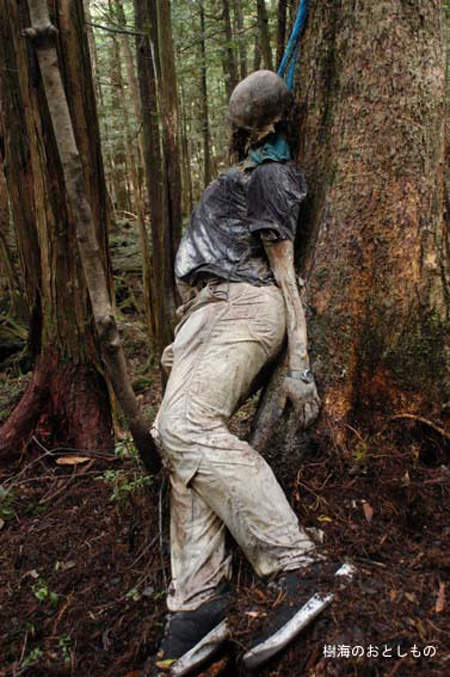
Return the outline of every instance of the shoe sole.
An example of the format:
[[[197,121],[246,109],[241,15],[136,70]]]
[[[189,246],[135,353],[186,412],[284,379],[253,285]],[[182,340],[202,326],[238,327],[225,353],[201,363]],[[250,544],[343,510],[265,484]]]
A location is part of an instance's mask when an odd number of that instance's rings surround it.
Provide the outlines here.
[[[212,656],[219,646],[229,638],[230,634],[226,618],[204,637],[198,643],[175,662],[168,671],[161,673],[173,677],[182,677],[188,674],[202,663]]]
[[[294,616],[273,635],[266,640],[244,654],[243,659],[243,663],[246,668],[251,670],[259,666],[273,656],[282,649],[302,630],[310,623],[330,604],[334,597],[334,593],[325,594],[315,593],[299,610]],[[337,570],[334,575],[345,578],[347,584],[351,581],[357,570],[351,565],[346,563]]]

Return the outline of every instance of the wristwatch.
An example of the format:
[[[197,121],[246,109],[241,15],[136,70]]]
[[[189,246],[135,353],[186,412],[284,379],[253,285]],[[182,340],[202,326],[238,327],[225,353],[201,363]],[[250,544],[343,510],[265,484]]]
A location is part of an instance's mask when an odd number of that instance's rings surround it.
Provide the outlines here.
[[[288,377],[296,379],[301,380],[305,383],[311,383],[315,380],[312,372],[309,368],[302,370],[290,370],[286,373]]]

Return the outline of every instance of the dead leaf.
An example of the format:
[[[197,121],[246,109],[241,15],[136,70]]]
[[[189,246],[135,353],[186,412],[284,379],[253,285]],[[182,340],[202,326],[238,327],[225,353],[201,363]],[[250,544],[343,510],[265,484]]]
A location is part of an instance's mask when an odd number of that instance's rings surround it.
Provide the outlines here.
[[[440,581],[438,594],[436,603],[436,607],[435,609],[436,613],[440,613],[444,611],[445,605],[445,582],[441,581]]]
[[[367,521],[369,523],[371,522],[373,517],[374,511],[373,507],[366,501],[364,501],[362,505],[363,507],[364,514]]]
[[[76,456],[70,455],[66,455],[68,456],[63,456],[57,459],[56,462],[59,465],[76,465],[88,462],[91,459],[88,457]]]
[[[333,520],[329,516],[325,515],[321,515],[317,517],[318,520],[322,522],[332,522]]]

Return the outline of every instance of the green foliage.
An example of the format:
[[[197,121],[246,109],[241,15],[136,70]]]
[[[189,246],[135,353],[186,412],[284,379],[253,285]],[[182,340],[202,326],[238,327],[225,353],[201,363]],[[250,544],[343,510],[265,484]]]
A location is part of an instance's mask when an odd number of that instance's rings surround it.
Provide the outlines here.
[[[142,474],[139,470],[132,471],[120,469],[118,470],[107,470],[96,479],[107,483],[112,489],[110,500],[118,503],[122,503],[130,498],[130,496],[143,490],[150,486],[154,479],[150,476]]]
[[[0,484],[0,519],[4,521],[12,520],[15,516],[14,503],[16,499],[15,492],[11,489],[4,489],[6,488]]]
[[[59,601],[59,595],[49,589],[47,581],[43,578],[39,577],[32,586],[32,589],[35,597],[42,603],[49,603],[54,610],[58,605]]]
[[[21,672],[30,667],[36,663],[41,659],[43,655],[43,651],[39,647],[35,647],[23,660],[20,665],[20,670]]]
[[[70,648],[72,641],[70,635],[64,634],[59,638],[58,642],[58,646],[61,652],[63,660],[66,665],[70,665],[71,661],[70,652]]]

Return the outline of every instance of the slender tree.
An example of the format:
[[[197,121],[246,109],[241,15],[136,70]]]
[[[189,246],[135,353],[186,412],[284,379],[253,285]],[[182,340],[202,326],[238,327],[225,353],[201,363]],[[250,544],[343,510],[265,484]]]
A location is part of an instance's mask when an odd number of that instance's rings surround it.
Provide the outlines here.
[[[202,0],[199,1],[200,31],[201,36],[200,43],[201,65],[200,73],[202,117],[203,146],[204,154],[204,185],[207,186],[211,180],[210,142],[208,103],[207,74],[206,47],[205,22],[204,4]]]
[[[285,47],[286,33],[286,24],[287,4],[287,0],[278,0],[277,27],[277,39],[276,62],[277,67],[280,65],[283,55]]]
[[[229,0],[222,0],[222,16],[224,24],[225,36],[226,41],[225,45],[223,61],[224,65],[225,84],[227,96],[229,98],[238,81],[237,67],[234,49],[233,46],[233,36],[230,12],[230,5]]]
[[[160,91],[160,108],[163,134],[162,138],[165,175],[167,215],[166,227],[163,232],[167,258],[171,256],[173,261],[176,254],[181,233],[181,182],[179,128],[178,93],[172,33],[171,6],[170,0],[157,0],[157,14],[159,57],[161,76],[159,81]],[[174,313],[176,299],[173,273],[165,278],[166,303],[173,304],[172,309]]]
[[[173,250],[176,238],[172,238],[168,234],[168,209],[166,175],[163,169],[161,146],[162,142],[160,134],[158,112],[158,66],[159,56],[158,45],[157,12],[154,0],[134,0],[135,24],[139,34],[136,37],[136,45],[138,76],[143,126],[145,166],[146,180],[151,218],[152,260],[152,272],[155,332],[155,347],[160,353],[171,340],[173,315],[175,304],[175,294],[173,272]],[[170,112],[168,118],[166,108],[166,122],[170,122]],[[177,228],[181,227],[181,218]],[[173,206],[176,212],[176,202]]]
[[[273,62],[271,44],[269,25],[267,11],[265,3],[265,0],[257,0],[257,15],[259,34],[259,41],[262,57],[264,68],[269,70],[273,70]]]
[[[244,79],[247,74],[247,59],[244,35],[244,16],[242,6],[242,0],[233,0],[234,15],[235,23],[235,31],[237,38],[238,45],[239,63],[240,79]]]

